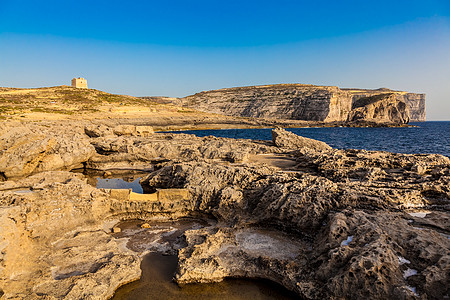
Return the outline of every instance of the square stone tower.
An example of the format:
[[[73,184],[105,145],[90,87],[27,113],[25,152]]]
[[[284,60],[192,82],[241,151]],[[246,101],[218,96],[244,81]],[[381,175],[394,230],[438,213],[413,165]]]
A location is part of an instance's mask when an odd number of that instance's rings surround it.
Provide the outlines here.
[[[87,80],[83,78],[79,77],[80,78],[73,78],[71,82],[71,86],[77,88],[88,88],[87,85]]]

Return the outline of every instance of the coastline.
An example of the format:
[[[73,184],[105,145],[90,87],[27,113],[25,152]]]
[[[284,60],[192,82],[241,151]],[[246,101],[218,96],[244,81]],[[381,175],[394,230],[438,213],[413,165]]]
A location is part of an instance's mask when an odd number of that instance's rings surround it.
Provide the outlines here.
[[[271,279],[304,298],[345,297],[350,298],[405,297],[416,298],[422,295],[439,298],[448,294],[446,268],[450,246],[448,221],[450,166],[449,158],[441,155],[409,155],[374,151],[333,149],[324,143],[301,137],[283,130],[275,131],[272,141],[256,141],[166,133],[154,133],[145,125],[117,125],[114,120],[107,120],[118,127],[88,123],[70,127],[64,122],[35,122],[19,125],[11,124],[1,129],[3,151],[0,160],[1,230],[4,243],[0,286],[5,298],[28,297],[108,298],[120,285],[140,277],[140,264],[144,251],[156,244],[143,240],[138,252],[128,248],[128,239],[114,238],[116,224],[121,220],[139,219],[148,222],[160,219],[175,221],[187,216],[209,216],[218,222],[214,226],[189,230],[180,235],[185,244],[178,250],[178,269],[175,280],[180,284],[195,282],[215,282],[227,277],[251,277]],[[86,183],[85,175],[69,171],[78,167],[97,170],[108,176],[121,169],[146,169],[149,173],[140,182],[148,194],[137,196],[127,191],[98,189]]]

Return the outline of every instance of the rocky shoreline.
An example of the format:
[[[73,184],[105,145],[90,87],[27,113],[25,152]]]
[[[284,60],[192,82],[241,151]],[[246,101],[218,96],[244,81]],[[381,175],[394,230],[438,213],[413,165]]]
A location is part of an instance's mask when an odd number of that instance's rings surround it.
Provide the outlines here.
[[[274,130],[272,142],[207,137],[201,138],[187,134],[155,133],[147,125],[105,124],[82,124],[68,128],[62,123],[12,123],[0,128],[0,228],[1,236],[0,293],[4,299],[108,299],[118,287],[141,277],[140,263],[147,247],[129,249],[127,237],[116,238],[111,230],[119,221],[135,219],[152,222],[156,220],[174,220],[192,216],[216,219],[213,226],[188,229],[180,236],[182,241],[178,249],[178,269],[174,279],[180,284],[220,281],[228,277],[266,278],[281,284],[304,299],[387,299],[444,299],[450,297],[449,279],[450,261],[450,158],[440,155],[413,155],[361,150],[336,150],[321,142],[299,137],[280,129]],[[91,169],[112,173],[126,169],[145,170],[149,173],[140,181],[145,191],[156,196],[126,197],[88,185],[85,175],[69,171],[78,168]]]

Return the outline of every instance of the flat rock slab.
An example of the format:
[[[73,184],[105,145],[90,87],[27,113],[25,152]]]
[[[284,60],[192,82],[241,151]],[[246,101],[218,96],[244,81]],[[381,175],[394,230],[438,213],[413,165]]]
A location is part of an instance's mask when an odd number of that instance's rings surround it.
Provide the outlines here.
[[[290,170],[294,168],[297,164],[296,159],[290,157],[286,155],[278,154],[259,154],[257,155],[250,155],[248,161],[254,163],[258,163],[265,164],[282,169],[283,170]]]

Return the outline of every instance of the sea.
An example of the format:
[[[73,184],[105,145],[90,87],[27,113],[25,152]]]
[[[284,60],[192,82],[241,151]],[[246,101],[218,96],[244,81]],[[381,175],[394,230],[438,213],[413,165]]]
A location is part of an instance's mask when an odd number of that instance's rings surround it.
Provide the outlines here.
[[[410,123],[411,127],[323,127],[291,128],[285,129],[298,135],[322,141],[335,148],[342,149],[359,149],[383,151],[412,154],[420,153],[425,154],[435,153],[444,155],[450,158],[450,121],[429,121]],[[171,131],[175,133],[184,133],[193,134],[200,137],[211,136],[241,139],[264,140],[271,140],[271,132],[272,128],[264,128],[260,129],[233,129],[205,130]]]

